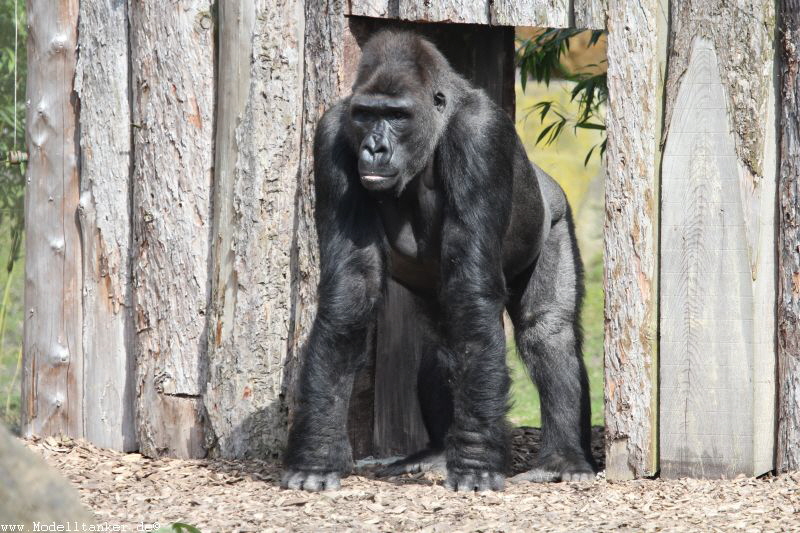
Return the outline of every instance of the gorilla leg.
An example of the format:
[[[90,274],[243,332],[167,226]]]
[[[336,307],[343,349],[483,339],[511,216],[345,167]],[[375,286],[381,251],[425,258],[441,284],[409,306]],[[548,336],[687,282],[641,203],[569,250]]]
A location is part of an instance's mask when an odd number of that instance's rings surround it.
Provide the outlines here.
[[[341,251],[331,269],[323,269],[319,290],[319,308],[309,339],[299,380],[299,399],[289,436],[282,487],[314,491],[339,488],[341,475],[350,473],[352,466],[352,453],[346,429],[348,408],[355,373],[364,360],[374,310],[382,294],[383,277],[379,250],[375,246],[363,249]]]
[[[591,455],[590,410],[588,380],[582,357],[579,314],[583,291],[582,268],[575,239],[571,213],[567,214],[553,225],[532,274],[515,285],[518,290],[513,290],[509,310],[515,329],[517,348],[539,391],[542,416],[542,447],[533,469],[515,477],[514,481],[526,480],[535,481],[582,480],[594,478],[595,466]]]

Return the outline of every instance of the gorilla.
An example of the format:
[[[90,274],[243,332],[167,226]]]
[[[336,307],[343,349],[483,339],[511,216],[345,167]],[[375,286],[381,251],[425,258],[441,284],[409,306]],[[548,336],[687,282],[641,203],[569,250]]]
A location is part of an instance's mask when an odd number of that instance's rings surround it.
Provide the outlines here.
[[[321,272],[318,290],[318,310],[305,351],[298,386],[298,402],[288,441],[281,486],[312,491],[338,488],[354,464],[346,430],[349,399],[356,372],[365,359],[368,336],[389,275],[426,301],[424,318],[432,337],[418,373],[418,396],[430,441],[427,448],[389,466],[383,474],[420,471],[442,463],[446,468],[446,488],[458,491],[502,490],[509,465],[510,441],[507,419],[510,386],[502,314],[506,307],[513,322],[517,347],[540,393],[543,426],[542,447],[533,469],[517,478],[535,481],[582,480],[592,478],[596,469],[590,451],[590,409],[578,318],[582,294],[582,272],[569,205],[558,183],[529,161],[511,118],[482,92],[454,71],[432,43],[411,32],[382,31],[366,42],[351,94],[329,109],[318,123],[314,141],[315,219],[319,240]]]

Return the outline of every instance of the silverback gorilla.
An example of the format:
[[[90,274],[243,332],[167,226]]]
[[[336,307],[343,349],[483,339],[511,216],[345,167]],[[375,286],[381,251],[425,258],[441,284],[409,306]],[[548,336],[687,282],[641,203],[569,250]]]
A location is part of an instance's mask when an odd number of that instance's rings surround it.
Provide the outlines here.
[[[510,441],[506,419],[510,380],[506,363],[502,311],[507,307],[515,329],[517,347],[540,393],[543,427],[542,449],[532,470],[517,477],[537,481],[578,480],[591,478],[596,470],[590,453],[590,412],[587,375],[582,360],[578,315],[582,294],[582,274],[569,207],[564,194],[555,181],[529,161],[511,119],[481,91],[452,70],[445,58],[430,42],[412,33],[383,31],[366,42],[351,95],[327,111],[317,126],[314,149],[316,219],[320,248],[319,307],[304,356],[297,409],[289,437],[282,486],[310,491],[339,488],[341,476],[352,471],[352,455],[346,431],[348,404],[355,373],[365,358],[367,335],[389,275],[427,301],[425,318],[431,338],[418,375],[418,395],[430,441],[428,448],[389,466],[383,473],[414,472],[444,463],[447,474],[445,486],[455,491],[501,490],[509,463]]]

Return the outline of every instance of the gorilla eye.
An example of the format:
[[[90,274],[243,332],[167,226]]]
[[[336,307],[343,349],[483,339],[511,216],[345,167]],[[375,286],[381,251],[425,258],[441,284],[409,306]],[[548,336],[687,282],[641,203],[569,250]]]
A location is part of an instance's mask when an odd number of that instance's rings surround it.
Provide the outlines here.
[[[434,96],[434,104],[436,108],[441,112],[444,108],[446,104],[446,98],[444,94],[440,92],[437,92]]]
[[[395,111],[391,113],[390,118],[393,120],[403,120],[407,118],[408,118],[408,116],[405,112],[399,111]]]

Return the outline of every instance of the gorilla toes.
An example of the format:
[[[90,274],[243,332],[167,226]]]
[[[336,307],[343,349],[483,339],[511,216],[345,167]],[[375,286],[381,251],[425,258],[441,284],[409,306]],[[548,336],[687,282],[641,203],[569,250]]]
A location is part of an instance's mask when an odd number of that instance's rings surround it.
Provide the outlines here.
[[[445,488],[457,492],[482,492],[491,490],[496,491],[502,491],[504,488],[505,475],[496,472],[484,471],[468,471],[464,472],[448,472],[447,478],[444,484]]]
[[[510,481],[516,483],[527,481],[535,482],[580,481],[590,481],[595,479],[595,468],[581,456],[577,454],[550,453],[542,456],[537,459],[532,469],[512,477]]]
[[[282,475],[281,487],[285,489],[304,490],[314,492],[339,489],[341,485],[340,474],[336,472],[316,472],[289,470]]]
[[[410,455],[403,459],[394,462],[376,471],[376,476],[381,477],[386,477],[397,476],[408,473],[413,474],[421,472],[437,471],[443,473],[446,471],[446,464],[444,452],[438,450],[424,449]]]

